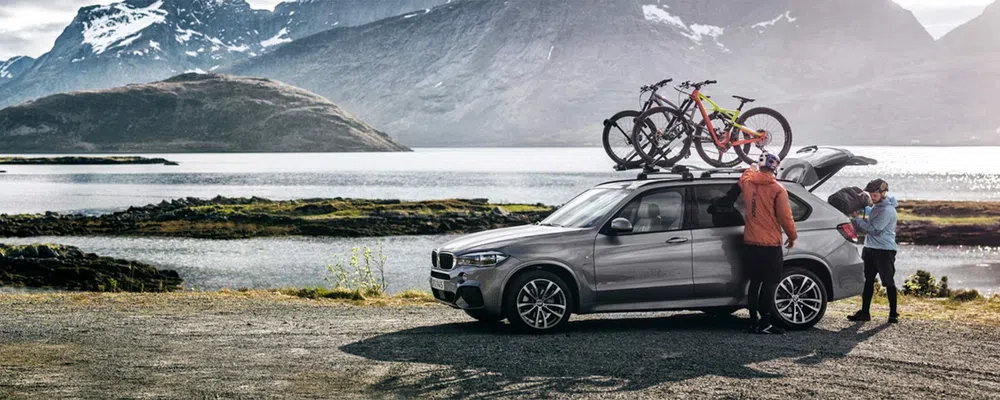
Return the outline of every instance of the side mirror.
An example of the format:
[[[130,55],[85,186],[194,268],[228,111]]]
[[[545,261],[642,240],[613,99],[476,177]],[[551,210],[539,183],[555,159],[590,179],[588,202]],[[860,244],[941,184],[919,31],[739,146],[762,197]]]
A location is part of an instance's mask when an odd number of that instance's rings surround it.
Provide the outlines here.
[[[616,218],[612,220],[610,230],[612,234],[625,233],[629,233],[633,231],[633,227],[631,223],[628,219],[622,218]]]

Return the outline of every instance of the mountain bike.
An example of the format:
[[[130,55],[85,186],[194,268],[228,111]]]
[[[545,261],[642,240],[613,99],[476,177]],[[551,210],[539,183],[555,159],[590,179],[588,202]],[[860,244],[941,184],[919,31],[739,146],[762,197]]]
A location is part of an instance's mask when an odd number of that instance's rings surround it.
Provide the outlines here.
[[[642,114],[655,106],[677,109],[676,105],[656,92],[674,80],[666,79],[655,84],[641,87],[640,93],[641,110],[630,110],[622,111],[604,121],[603,138],[604,148],[608,155],[616,164],[616,169],[622,170],[638,168],[644,161],[639,153],[655,153],[659,158],[663,158],[662,164],[673,164],[690,153],[687,151],[675,151],[675,149],[663,149],[659,146],[653,146],[648,140],[639,142],[639,146],[634,145],[632,134],[635,123]],[[644,119],[648,131],[653,132],[657,131],[651,118]],[[643,101],[643,97],[646,93],[650,93],[648,98]],[[681,149],[685,150],[689,149],[689,144]],[[695,110],[691,110],[691,118]]]
[[[689,144],[694,144],[701,158],[710,165],[717,168],[734,167],[742,162],[753,164],[763,152],[773,152],[767,150],[767,146],[781,145],[777,153],[782,160],[791,149],[792,131],[786,118],[772,108],[760,107],[743,112],[743,106],[757,100],[740,96],[732,96],[741,102],[737,110],[723,109],[701,91],[702,87],[718,83],[713,80],[695,83],[685,82],[674,88],[687,97],[680,107],[655,107],[647,110],[637,119],[643,123],[633,124],[632,143],[639,141],[652,144],[634,148],[646,165],[667,165],[663,146],[671,146],[681,132],[690,132]],[[693,118],[695,106],[699,110],[703,121],[696,123]],[[663,126],[663,130],[652,129],[648,126]],[[705,102],[712,107],[711,112],[706,109]],[[684,91],[694,89],[689,93]]]

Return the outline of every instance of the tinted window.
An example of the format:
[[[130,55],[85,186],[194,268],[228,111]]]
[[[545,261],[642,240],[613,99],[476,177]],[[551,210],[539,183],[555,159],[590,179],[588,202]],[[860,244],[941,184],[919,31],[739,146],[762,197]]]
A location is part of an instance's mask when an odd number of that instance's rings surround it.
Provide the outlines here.
[[[679,230],[683,227],[684,207],[684,188],[674,189],[650,192],[634,199],[620,211],[616,217],[628,219],[633,224],[633,233],[647,233]]]
[[[744,205],[743,198],[739,191],[738,184],[726,184],[724,185],[700,185],[695,188],[695,199],[696,214],[695,229],[738,226],[744,225]],[[793,219],[797,222],[802,221],[809,215],[809,207],[800,199],[790,194],[789,198]]]

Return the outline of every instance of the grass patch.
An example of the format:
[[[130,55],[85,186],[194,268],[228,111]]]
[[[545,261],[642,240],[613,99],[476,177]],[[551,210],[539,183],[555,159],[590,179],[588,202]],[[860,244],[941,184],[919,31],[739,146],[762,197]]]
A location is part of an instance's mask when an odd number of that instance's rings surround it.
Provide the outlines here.
[[[931,216],[919,215],[908,212],[902,211],[898,213],[898,220],[902,222],[926,222],[938,225],[952,226],[961,225],[989,225],[1000,224],[1000,216]]]
[[[898,309],[903,319],[910,319],[964,323],[968,323],[993,326],[1000,326],[1000,295],[995,295],[989,299],[980,297],[979,299],[970,301],[961,301],[949,298],[923,298],[901,295],[898,299]],[[876,295],[873,299],[873,305],[880,306],[872,308],[872,316],[880,319],[888,317],[888,301],[886,297]],[[842,301],[860,307],[861,301],[860,296]]]

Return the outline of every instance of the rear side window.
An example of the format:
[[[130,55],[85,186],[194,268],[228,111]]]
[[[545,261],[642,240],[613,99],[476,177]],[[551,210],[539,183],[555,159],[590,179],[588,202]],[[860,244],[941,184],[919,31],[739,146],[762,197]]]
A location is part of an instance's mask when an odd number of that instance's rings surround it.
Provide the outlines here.
[[[693,200],[695,211],[695,220],[694,229],[719,228],[724,227],[741,226],[745,224],[744,202],[741,192],[737,184],[718,184],[714,185],[700,185],[695,187]],[[800,199],[789,193],[789,201],[793,219],[797,222],[805,220],[810,212],[810,208]]]

